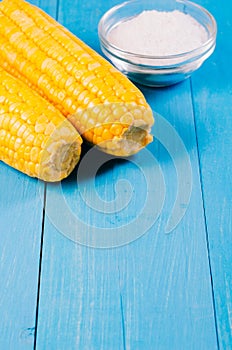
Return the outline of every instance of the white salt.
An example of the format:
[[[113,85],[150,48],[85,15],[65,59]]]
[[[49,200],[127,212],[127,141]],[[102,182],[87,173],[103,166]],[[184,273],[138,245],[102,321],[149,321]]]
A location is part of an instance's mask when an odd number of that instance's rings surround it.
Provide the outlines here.
[[[184,53],[195,49],[201,46],[205,42],[207,41],[207,33],[204,27],[191,16],[176,10],[169,12],[152,10],[150,11],[145,11],[129,20],[122,22],[110,31],[108,35],[108,40],[115,46],[128,52],[139,54],[154,56],[163,56]]]

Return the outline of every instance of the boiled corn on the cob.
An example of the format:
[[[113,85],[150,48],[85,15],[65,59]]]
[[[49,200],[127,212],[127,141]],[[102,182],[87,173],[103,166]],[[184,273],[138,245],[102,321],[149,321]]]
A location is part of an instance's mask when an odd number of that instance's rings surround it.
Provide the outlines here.
[[[122,74],[118,71],[107,61],[70,32],[40,9],[22,0],[3,0],[0,4],[0,65],[11,73],[24,81],[55,105],[71,122],[84,138],[108,153],[125,156],[135,153],[150,142],[152,138],[150,131],[154,121],[151,110],[141,92]]]
[[[57,181],[62,179],[70,173],[78,162],[80,154],[82,139],[76,130],[66,118],[51,104],[23,83],[0,68],[0,159],[9,165],[33,177],[39,178],[45,181]]]

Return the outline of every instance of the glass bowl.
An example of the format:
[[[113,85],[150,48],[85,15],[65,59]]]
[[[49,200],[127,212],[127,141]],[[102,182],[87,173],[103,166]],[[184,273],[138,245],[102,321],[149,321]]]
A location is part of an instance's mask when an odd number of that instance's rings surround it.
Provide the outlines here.
[[[99,22],[98,29],[99,38],[102,51],[109,60],[122,72],[135,82],[145,85],[157,87],[175,84],[189,77],[195,70],[199,68],[202,64],[213,52],[216,44],[216,38],[217,26],[214,17],[204,8],[192,2],[184,0],[171,0],[167,1],[159,0],[130,0],[112,8],[103,15]],[[109,32],[119,24],[138,15],[145,10],[170,11],[177,10],[182,12],[191,16],[196,20],[205,28],[207,35],[206,41],[199,47],[193,50],[173,55],[161,56],[144,55],[127,51],[115,46],[109,39]],[[131,38],[131,40],[136,40],[136,38]]]

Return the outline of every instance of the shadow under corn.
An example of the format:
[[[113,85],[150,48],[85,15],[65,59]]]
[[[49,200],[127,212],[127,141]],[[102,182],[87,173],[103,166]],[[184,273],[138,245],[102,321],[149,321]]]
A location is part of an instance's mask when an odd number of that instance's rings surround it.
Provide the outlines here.
[[[62,185],[66,186],[72,186],[78,183],[89,182],[87,181],[100,176],[111,176],[112,172],[114,168],[128,163],[132,157],[128,157],[127,159],[107,154],[101,151],[95,147],[90,145],[84,141],[82,145],[82,150],[80,160],[75,168],[72,172],[66,179],[62,180]]]

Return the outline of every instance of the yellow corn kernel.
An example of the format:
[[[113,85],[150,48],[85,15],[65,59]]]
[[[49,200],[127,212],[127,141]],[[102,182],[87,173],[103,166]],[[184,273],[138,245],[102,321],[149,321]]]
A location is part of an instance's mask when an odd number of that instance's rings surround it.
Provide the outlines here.
[[[102,139],[105,140],[111,140],[113,138],[113,134],[109,131],[111,130],[105,129],[104,130],[102,134]]]
[[[121,135],[123,127],[123,125],[118,123],[119,124],[112,124],[110,128],[110,132],[114,135],[117,136]]]
[[[45,181],[58,181],[69,175],[79,160],[82,139],[76,130],[58,110],[34,91],[29,88],[21,81],[9,74],[0,67],[0,73],[1,77],[0,86],[0,96],[6,97],[0,101],[0,159],[9,165],[33,177],[37,177]],[[12,87],[21,93],[21,101],[18,95],[12,92]],[[11,107],[15,105],[17,99],[17,109]],[[5,108],[1,108],[4,102]],[[31,117],[34,110],[33,119]]]

